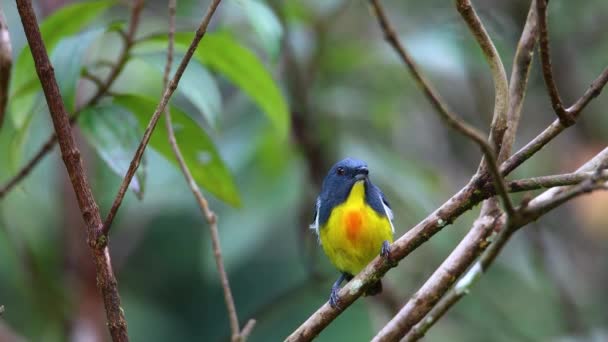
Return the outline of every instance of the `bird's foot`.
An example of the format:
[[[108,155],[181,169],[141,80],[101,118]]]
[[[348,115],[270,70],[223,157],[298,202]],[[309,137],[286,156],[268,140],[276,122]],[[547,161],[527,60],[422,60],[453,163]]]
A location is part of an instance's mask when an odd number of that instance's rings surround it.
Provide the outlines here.
[[[391,249],[390,243],[386,240],[382,243],[381,251],[380,255],[386,259],[386,260],[390,261],[391,259],[390,253]]]
[[[339,308],[339,303],[340,299],[338,293],[340,288],[338,287],[340,286],[333,286],[331,290],[330,298],[329,299],[329,303],[332,308],[337,309]]]

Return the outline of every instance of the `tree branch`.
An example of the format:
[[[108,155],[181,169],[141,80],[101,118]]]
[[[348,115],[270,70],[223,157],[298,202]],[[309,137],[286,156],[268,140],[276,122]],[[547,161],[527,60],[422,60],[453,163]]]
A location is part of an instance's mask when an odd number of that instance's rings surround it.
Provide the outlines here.
[[[522,33],[518,42],[513,62],[513,66],[509,86],[509,108],[507,114],[508,127],[503,138],[502,147],[499,154],[498,160],[502,163],[509,157],[515,140],[516,134],[521,116],[521,110],[525,97],[534,51],[538,38],[537,12],[534,0],[531,3]]]
[[[429,278],[425,283],[408,301],[392,319],[378,333],[372,341],[395,341],[401,338],[418,322],[429,312],[445,292],[447,292],[458,277],[465,272],[469,264],[473,263],[489,244],[487,240],[491,234],[496,221],[494,217],[486,215],[478,218],[467,235]]]
[[[490,132],[490,142],[494,147],[495,151],[500,152],[504,134],[507,129],[507,114],[509,107],[509,88],[506,73],[501,59],[490,37],[473,7],[470,0],[456,0],[456,8],[466,23],[481,49],[490,67],[494,85],[495,97],[494,112]]]
[[[117,282],[112,270],[109,251],[106,245],[102,246],[95,244],[95,237],[102,224],[100,213],[85,175],[80,154],[72,134],[69,120],[50,61],[41,36],[32,4],[29,0],[17,0],[17,6],[32,55],[35,63],[36,71],[40,80],[60,146],[62,157],[68,173],[84,220],[87,228],[88,240],[95,262],[98,282],[104,301],[110,333],[114,341],[128,341],[127,326],[120,304],[120,299],[117,287]]]
[[[454,250],[434,273],[398,313],[376,336],[375,340],[384,340],[401,338],[416,324],[427,315],[455,282],[488,246],[490,235],[494,230],[500,214],[491,198],[485,202],[479,218],[475,221],[472,228]],[[514,141],[526,88],[535,44],[537,39],[537,31],[536,8],[533,1],[515,53],[509,91],[510,99],[506,116],[508,124],[503,137],[503,143],[498,160],[504,160],[509,154]],[[475,35],[481,37],[482,50],[488,50],[486,55],[494,70],[495,83],[503,83],[501,68],[502,64],[499,59],[487,34],[476,17],[472,8],[461,12],[467,21],[473,22],[470,26],[477,29],[471,29],[480,33]],[[540,184],[521,181],[515,184],[524,184],[540,186]],[[499,111],[495,110],[495,116]]]
[[[543,176],[511,181],[507,183],[510,192],[520,192],[540,189],[543,188],[551,188],[578,184],[591,178],[596,177],[601,180],[608,180],[608,171],[602,171],[599,176],[594,174],[593,172],[576,172],[564,174]]]
[[[73,125],[77,120],[82,110],[90,106],[94,105],[106,95],[113,84],[124,68],[128,60],[130,51],[135,43],[135,36],[143,6],[143,0],[135,0],[131,10],[131,17],[128,30],[124,40],[123,47],[116,61],[112,66],[106,79],[97,89],[95,93],[86,103],[78,107],[70,117],[70,124]],[[0,199],[6,195],[20,182],[31,173],[35,167],[54,147],[57,141],[57,135],[53,132],[42,146],[26,164],[18,171],[16,175],[0,188]]]
[[[567,128],[559,119],[552,123],[536,137],[509,158],[500,166],[500,170],[503,175],[507,175],[541,149],[563,131]],[[608,81],[608,66],[596,79],[585,92],[583,96],[569,109],[570,113],[576,118],[580,115],[585,106],[595,97],[599,95]]]
[[[580,113],[592,99],[598,96],[608,81],[608,67],[604,69],[600,76],[596,79],[582,96],[570,108],[565,108],[562,101],[553,76],[550,54],[550,49],[547,16],[547,10],[548,0],[537,0],[538,16],[538,20],[540,31],[540,52],[543,75],[545,82],[551,101],[552,106],[562,125],[567,127],[573,124]]]
[[[12,63],[12,50],[8,26],[2,8],[0,8],[0,129],[2,128],[4,120],[8,97]]]
[[[107,237],[114,218],[120,206],[132,179],[138,167],[146,147],[153,131],[170,98],[175,90],[186,68],[200,41],[205,34],[211,19],[221,0],[213,0],[210,4],[205,15],[196,32],[194,38],[177,69],[175,74],[169,83],[145,130],[144,135],[132,160],[115,199],[109,212],[104,222],[103,228],[99,237],[102,241]]]
[[[561,123],[566,127],[571,126],[575,122],[574,118],[564,107],[553,77],[551,62],[547,23],[547,0],[537,0],[538,19],[540,31],[540,54],[542,67],[542,71],[545,82],[551,101],[552,106]]]
[[[491,244],[488,249],[470,269],[427,315],[425,319],[421,321],[408,332],[404,339],[406,341],[415,341],[423,337],[426,332],[440,318],[461,298],[467,294],[472,285],[492,263],[516,230],[534,221],[551,210],[573,198],[598,189],[607,189],[606,179],[607,173],[604,169],[608,160],[608,148],[606,148],[572,174],[587,175],[591,173],[591,177],[584,178],[577,185],[567,188],[551,189],[538,196],[528,203],[524,203],[518,210],[522,214],[514,219],[510,219],[504,215],[497,221],[497,225],[492,230],[500,232]]]
[[[400,42],[379,0],[370,0],[375,15],[388,43],[393,47],[407,67],[414,79],[443,121],[450,127],[456,130],[476,143],[481,149],[483,154],[487,159],[488,166],[498,193],[502,200],[507,212],[512,212],[513,206],[506,190],[503,179],[499,171],[494,148],[486,140],[483,134],[473,127],[468,124],[454,113],[440,97],[420,71],[410,55]],[[495,127],[501,127],[507,125],[502,123],[503,119],[495,119],[501,122],[493,126],[493,131],[498,131]],[[499,100],[501,111],[504,105]]]
[[[232,341],[244,341],[250,333],[255,323],[255,320],[249,320],[242,332],[240,330],[236,308],[222,258],[216,214],[210,209],[207,201],[201,192],[192,175],[184,159],[176,139],[174,130],[171,121],[171,115],[169,107],[165,107],[165,122],[170,145],[188,185],[196,200],[203,215],[207,220],[211,236],[213,252],[224,293],[224,297],[228,313],[232,334]],[[176,0],[169,0],[168,10],[169,16],[168,46],[167,59],[163,76],[163,87],[166,91],[168,84],[171,67],[173,63],[175,27]]]
[[[598,77],[592,83],[585,92],[572,106],[567,109],[568,112],[576,118],[592,99],[599,96],[604,87],[608,82],[608,67],[606,67]]]

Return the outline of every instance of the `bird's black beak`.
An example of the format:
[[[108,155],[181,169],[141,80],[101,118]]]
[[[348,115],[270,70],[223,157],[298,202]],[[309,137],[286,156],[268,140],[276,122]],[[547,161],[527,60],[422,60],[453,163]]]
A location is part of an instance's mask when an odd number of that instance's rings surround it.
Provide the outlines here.
[[[355,174],[355,178],[357,181],[367,179],[369,172],[369,171],[367,167],[362,167],[357,169],[357,173]]]

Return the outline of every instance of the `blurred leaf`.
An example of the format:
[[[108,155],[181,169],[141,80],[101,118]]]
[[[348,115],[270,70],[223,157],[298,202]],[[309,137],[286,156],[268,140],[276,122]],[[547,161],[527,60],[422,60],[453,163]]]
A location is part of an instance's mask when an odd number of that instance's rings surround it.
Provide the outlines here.
[[[96,29],[80,33],[80,34],[61,40],[51,55],[51,61],[55,71],[55,75],[60,88],[61,94],[68,112],[72,112],[75,108],[75,97],[77,84],[80,78],[82,63],[86,55],[86,51],[92,42],[104,32],[104,29]]]
[[[116,0],[102,0],[98,1],[89,1],[66,6],[55,12],[44,20],[40,25],[40,29],[47,51],[52,51],[62,38],[78,33],[85,27],[100,16],[103,12],[116,3]],[[34,62],[29,47],[26,46],[20,53],[14,65],[10,96],[11,100],[9,104],[11,116],[16,128],[20,128],[26,120],[25,116],[30,107],[34,97],[33,93],[39,89],[39,83],[35,71]]]
[[[222,200],[234,206],[240,206],[240,199],[232,176],[218,153],[214,144],[205,131],[185,113],[175,107],[171,107],[172,121],[177,141],[180,145],[183,156],[196,182],[201,186]],[[156,99],[135,95],[118,95],[113,98],[115,103],[128,109],[135,115],[142,130],[146,127],[157,105]],[[160,118],[150,141],[150,145],[175,165],[179,167],[169,143],[164,119]]]
[[[199,111],[207,122],[212,128],[216,128],[217,124],[217,119],[222,109],[222,100],[220,91],[214,77],[206,70],[206,68],[196,61],[190,62],[179,83],[177,90],[185,96]],[[156,55],[141,55],[140,59],[151,65],[163,75],[166,59],[164,56]],[[181,58],[174,58],[171,74],[172,75],[180,62]]]
[[[39,100],[41,99],[36,99],[36,105],[26,112],[22,126],[15,130],[14,135],[9,144],[10,149],[9,152],[9,169],[15,173],[20,165],[24,145],[29,136],[30,128],[32,122],[36,112],[42,109],[42,105],[47,103]]]
[[[289,116],[287,104],[280,89],[262,63],[252,52],[242,46],[227,33],[207,34],[201,42],[201,46],[196,51],[194,57],[203,64],[215,70],[227,78],[249,95],[254,102],[260,106],[279,134],[280,139],[285,139],[289,130]],[[140,51],[165,51],[167,38],[163,36],[155,36],[150,39],[140,46]],[[177,33],[175,39],[176,49],[183,52],[187,50],[194,36],[190,33]]]
[[[256,32],[263,45],[273,60],[277,57],[280,49],[283,33],[283,28],[280,21],[270,7],[267,6],[264,2],[257,0],[235,0],[242,7],[241,11],[245,13],[251,25]]]
[[[129,167],[133,155],[139,144],[142,134],[137,122],[130,112],[119,106],[111,104],[105,104],[95,107],[90,107],[83,110],[79,120],[79,125],[85,137],[89,143],[108,166],[114,172],[120,177],[124,177]],[[139,199],[143,197],[145,182],[146,169],[145,154],[134,178],[130,184],[130,189],[133,190]]]

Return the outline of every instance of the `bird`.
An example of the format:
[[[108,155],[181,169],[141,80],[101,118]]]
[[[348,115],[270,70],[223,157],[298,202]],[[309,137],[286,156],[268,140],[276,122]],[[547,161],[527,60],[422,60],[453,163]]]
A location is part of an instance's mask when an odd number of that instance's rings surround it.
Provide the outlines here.
[[[316,200],[314,218],[310,228],[314,230],[321,246],[330,261],[340,271],[340,276],[332,286],[329,301],[330,306],[336,309],[339,305],[339,297],[338,293],[343,280],[349,281],[379,254],[390,261],[390,246],[393,241],[394,228],[393,223],[393,213],[388,201],[381,190],[371,182],[367,165],[364,161],[348,157],[333,165],[324,179],[321,187],[321,191]],[[374,295],[382,292],[382,283],[378,281],[367,289],[365,295]]]

